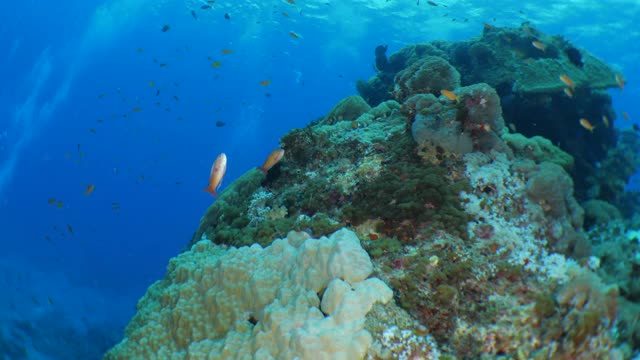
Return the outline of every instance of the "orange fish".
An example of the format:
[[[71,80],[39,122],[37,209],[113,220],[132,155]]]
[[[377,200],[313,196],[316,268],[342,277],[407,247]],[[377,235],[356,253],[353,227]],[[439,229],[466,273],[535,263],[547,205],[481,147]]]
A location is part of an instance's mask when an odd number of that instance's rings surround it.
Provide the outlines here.
[[[220,51],[222,52],[221,53],[225,55],[232,54],[233,52],[233,50],[229,49],[224,49]]]
[[[211,169],[209,182],[208,185],[203,191],[210,193],[214,196],[218,197],[217,190],[221,184],[223,178],[225,174],[227,166],[227,158],[225,153],[221,153],[216,159],[213,164]]]
[[[571,78],[564,74],[563,74],[559,76],[559,79],[572,90],[576,89],[575,88],[575,85]]]
[[[91,194],[95,189],[95,185],[91,184],[89,185],[88,185],[85,191],[85,195],[87,195],[87,196]]]
[[[267,86],[271,84],[273,82],[270,80],[264,80],[260,82],[260,86]]]
[[[582,127],[593,133],[595,126],[592,125],[587,119],[583,118],[581,118],[579,122]]]
[[[573,91],[569,88],[564,88],[564,92],[569,98],[573,98]]]
[[[610,125],[610,123],[608,117],[606,115],[602,115],[602,120],[604,124],[608,129]]]
[[[546,48],[546,46],[542,43],[539,41],[533,41],[532,44],[534,47],[544,52]]]
[[[623,77],[619,74],[616,74],[615,77],[615,79],[617,83],[621,90],[625,89],[624,88],[624,81]]]
[[[217,68],[223,65],[222,62],[218,61],[214,61],[211,65],[212,68]]]
[[[289,34],[292,38],[299,39],[301,38],[301,35],[297,34],[296,32],[290,31]]]
[[[271,153],[265,161],[263,165],[258,168],[266,175],[268,171],[268,170],[278,163],[282,158],[284,156],[285,150],[281,149],[278,149],[271,152]]]
[[[443,89],[442,91],[441,89],[441,94],[451,101],[457,101],[458,98],[456,94],[453,92],[449,90]]]
[[[624,119],[628,121],[630,120],[630,118],[627,112],[623,111],[621,113]]]

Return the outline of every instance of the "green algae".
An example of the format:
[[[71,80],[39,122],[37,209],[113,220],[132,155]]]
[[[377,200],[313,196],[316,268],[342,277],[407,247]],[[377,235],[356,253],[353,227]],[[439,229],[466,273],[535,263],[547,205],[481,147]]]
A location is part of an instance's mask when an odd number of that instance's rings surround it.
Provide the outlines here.
[[[360,184],[354,193],[352,202],[343,209],[343,219],[347,220],[354,224],[359,224],[366,220],[379,218],[383,220],[383,226],[378,230],[387,233],[395,233],[402,238],[412,238],[416,236],[420,229],[426,226],[430,229],[446,229],[462,237],[466,237],[466,226],[469,218],[462,208],[458,196],[461,190],[470,189],[470,185],[465,181],[451,183],[446,177],[446,170],[441,167],[424,164],[416,157],[413,161],[394,163],[387,166],[377,178]]]

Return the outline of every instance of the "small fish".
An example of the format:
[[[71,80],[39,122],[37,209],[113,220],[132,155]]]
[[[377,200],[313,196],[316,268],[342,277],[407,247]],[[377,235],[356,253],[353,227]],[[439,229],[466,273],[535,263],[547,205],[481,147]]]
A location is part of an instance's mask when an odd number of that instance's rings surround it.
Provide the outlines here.
[[[227,158],[225,153],[221,153],[216,159],[213,164],[211,169],[209,181],[208,186],[203,191],[210,193],[216,197],[218,196],[217,191],[222,181],[226,171],[227,165]]]
[[[515,133],[516,131],[517,133],[517,129],[515,124],[514,123],[510,123],[508,126],[511,131]]]
[[[433,6],[438,6],[438,4],[432,1],[427,1],[427,4]]]
[[[217,68],[223,65],[222,62],[218,61],[214,61],[211,65],[212,68]]]
[[[453,92],[449,90],[443,89],[441,90],[441,94],[451,101],[457,101],[458,99],[457,95]]]
[[[104,123],[104,120],[100,119],[99,120],[98,118],[97,123],[102,124]]]
[[[303,37],[299,34],[293,31],[290,31],[289,34],[289,36],[295,39],[299,39]]]
[[[144,53],[144,50],[142,48],[138,48],[135,50],[139,53]]]
[[[95,189],[95,185],[93,184],[89,184],[91,185],[88,185],[85,191],[85,195],[87,196],[91,195],[91,194]]]
[[[172,28],[168,25],[164,25],[161,29],[162,32],[166,32]]]
[[[224,17],[226,20],[230,20],[230,16],[227,12],[226,14],[225,12]]]
[[[47,203],[50,205],[52,205],[56,203],[56,199],[55,198],[52,198],[48,199]]]
[[[228,55],[233,53],[233,50],[229,49],[225,49],[221,50],[221,53],[224,55]]]
[[[288,13],[283,11],[282,13],[281,11],[281,15],[288,18],[289,16],[289,14]]]
[[[284,155],[285,151],[285,150],[281,149],[277,149],[271,152],[271,153],[265,161],[264,163],[259,169],[266,175],[269,169],[270,169],[280,161]]]
[[[159,88],[156,92],[156,97],[160,95],[160,91]]]
[[[618,74],[616,74],[615,77],[615,79],[617,83],[621,90],[624,90],[624,85],[625,83],[623,78],[622,75]]]
[[[47,296],[48,303],[51,305],[54,305],[55,304],[53,300],[50,296]]]
[[[113,211],[119,211],[120,209],[120,204],[117,202],[112,202],[111,206]]]
[[[31,298],[32,302],[36,305],[39,306],[40,304],[40,303],[35,296],[34,294]]]
[[[286,0],[287,3],[294,5],[296,4],[295,1],[296,0]]]
[[[226,125],[226,123],[222,121],[218,121],[220,120],[216,121],[215,126],[218,127],[222,127]]]
[[[155,82],[153,81],[148,81],[148,85],[151,87],[154,87],[155,86]]]
[[[492,128],[491,128],[490,124],[486,123],[484,123],[479,126],[480,129],[486,132],[491,132]]]
[[[621,113],[624,119],[628,121],[630,120],[630,118],[627,112],[623,111]]]
[[[173,97],[175,101],[179,101],[179,97],[176,95],[173,96]]]
[[[62,201],[58,201],[56,204],[56,208],[60,209],[60,207],[61,209],[64,205]]]
[[[210,5],[202,5],[200,8],[203,10],[208,10],[212,8]]]
[[[70,224],[66,224],[67,229],[71,235],[74,235],[74,232],[72,226]]]
[[[368,236],[370,240],[374,241],[379,239],[379,235],[375,233],[370,233]]]
[[[260,82],[260,86],[267,86],[271,84],[272,82],[273,81],[266,79],[268,80],[264,80]]]
[[[594,132],[595,126],[592,125],[587,119],[583,118],[582,117],[579,121],[580,125],[584,128],[592,133]]]
[[[95,128],[89,128],[89,132],[95,134],[96,132]]]
[[[571,78],[564,74],[563,74],[559,76],[559,79],[572,90],[576,89],[575,88],[575,85]]]
[[[190,12],[194,20],[197,20],[198,19],[197,16],[196,12],[193,10],[190,11]]]
[[[137,113],[141,111],[142,109],[140,107],[136,107],[131,110],[136,113]]]
[[[534,40],[536,41],[532,41],[532,44],[535,48],[544,52],[546,50],[546,46],[542,43],[540,41]]]
[[[610,124],[608,117],[606,115],[602,115],[602,120],[604,125],[608,128],[609,128]]]
[[[568,87],[563,89],[564,93],[570,98],[573,98],[573,94],[574,95],[572,90]]]
[[[165,67],[169,65],[166,63],[160,63],[159,66],[161,67]]]

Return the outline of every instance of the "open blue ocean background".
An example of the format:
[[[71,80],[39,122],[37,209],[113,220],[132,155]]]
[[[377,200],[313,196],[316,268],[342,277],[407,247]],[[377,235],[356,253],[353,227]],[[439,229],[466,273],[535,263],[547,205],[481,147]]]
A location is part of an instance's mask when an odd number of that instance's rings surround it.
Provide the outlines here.
[[[617,126],[628,127],[639,122],[640,4],[637,0],[595,1],[591,0],[551,1],[435,1],[436,6],[422,0],[334,1],[216,1],[209,6],[207,1],[92,0],[34,1],[2,1],[0,10],[0,359],[95,359],[121,338],[125,326],[135,311],[135,304],[151,283],[163,277],[168,261],[186,246],[213,197],[202,190],[207,184],[211,163],[219,153],[226,152],[229,164],[223,187],[251,168],[260,165],[284,134],[325,114],[341,99],[356,92],[355,81],[373,75],[374,47],[388,43],[390,54],[408,44],[437,40],[461,40],[480,35],[483,23],[514,27],[527,20],[548,34],[559,34],[616,67],[628,79],[624,91],[611,90],[616,111],[629,113],[631,121],[616,121]],[[629,191],[640,189],[633,178]]]

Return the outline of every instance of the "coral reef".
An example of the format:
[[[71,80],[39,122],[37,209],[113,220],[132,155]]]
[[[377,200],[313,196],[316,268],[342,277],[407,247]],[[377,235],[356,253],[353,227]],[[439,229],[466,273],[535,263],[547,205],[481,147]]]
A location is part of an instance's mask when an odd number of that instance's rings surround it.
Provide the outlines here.
[[[393,92],[394,98],[399,101],[404,101],[409,97],[419,93],[423,94],[428,93],[439,95],[441,90],[452,90],[460,86],[460,73],[444,59],[436,56],[425,56],[416,61],[401,71],[396,75],[394,80],[395,86]]]
[[[513,150],[516,156],[533,160],[538,164],[544,161],[554,163],[564,168],[564,170],[569,171],[573,168],[574,160],[572,156],[566,152],[555,146],[547,139],[540,136],[536,136],[528,138],[519,133],[507,133],[503,135],[503,139],[508,146]]]
[[[153,284],[138,305],[138,312],[127,328],[125,339],[105,355],[105,359],[168,359],[175,358],[242,359],[265,358],[348,359],[363,358],[372,340],[371,334],[364,329],[365,317],[375,302],[385,303],[391,300],[392,292],[380,279],[368,278],[373,269],[368,256],[353,233],[347,230],[340,230],[328,238],[312,239],[305,233],[290,233],[287,238],[274,241],[269,247],[228,248],[215,245],[208,240],[201,240],[188,251],[170,261],[166,278]]]
[[[352,121],[357,119],[361,115],[369,111],[371,108],[363,98],[354,94],[342,100],[326,115],[322,122],[325,125],[332,125],[339,121]]]
[[[616,116],[611,103],[611,97],[603,90],[617,86],[613,68],[559,36],[550,36],[541,32],[529,23],[523,23],[519,28],[485,27],[482,35],[470,40],[451,43],[440,41],[407,46],[389,56],[387,67],[357,87],[365,100],[373,105],[391,98],[404,101],[415,95],[432,94],[439,97],[439,89],[454,90],[458,87],[484,83],[494,89],[499,98],[505,123],[526,137],[544,137],[575,159],[571,168],[565,168],[574,177],[576,197],[581,201],[596,199],[607,201],[620,208],[626,206],[631,209],[637,201],[627,198],[614,201],[611,196],[620,192],[609,192],[611,185],[619,186],[626,183],[629,177],[626,172],[616,171],[628,168],[637,169],[638,163],[620,153],[611,173],[600,171],[599,166],[613,157],[607,151],[617,151],[626,154],[636,154],[624,146],[617,146],[618,134],[614,127]],[[458,132],[452,127],[446,130],[454,135],[440,134],[435,136],[447,138],[444,143],[464,153],[468,151],[469,135]],[[570,97],[565,92],[566,85],[558,78],[562,74],[572,79],[575,85]],[[592,134],[579,125],[579,118],[586,118],[597,127]],[[492,132],[501,137],[502,126],[491,124]],[[486,137],[490,143],[485,149],[495,147],[496,136]],[[542,44],[544,50],[534,47],[534,40]],[[430,73],[424,71],[430,67],[437,69]],[[450,68],[454,68],[459,74],[459,79]],[[435,112],[429,112],[426,117],[435,116]],[[440,122],[448,120],[445,113]],[[608,173],[607,179],[598,175]],[[608,124],[603,121],[603,116],[607,116]],[[630,144],[638,140],[630,140],[625,143]],[[482,145],[483,141],[476,141],[476,145]],[[631,138],[638,138],[636,133]]]
[[[254,169],[247,172],[224,191],[202,219],[187,251],[171,262],[167,277],[150,288],[122,343],[112,352],[134,351],[155,336],[156,350],[181,357],[218,356],[293,358],[430,359],[629,359],[640,350],[640,280],[640,217],[626,219],[640,208],[640,194],[624,193],[624,186],[639,164],[640,137],[633,132],[614,130],[611,99],[603,90],[616,85],[609,66],[560,37],[543,34],[526,22],[519,29],[486,26],[480,38],[455,43],[439,42],[409,46],[387,57],[385,45],[376,48],[377,75],[356,85],[360,95],[343,99],[325,116],[285,135],[280,142],[287,155],[266,174]],[[325,262],[336,260],[342,269],[361,269],[354,280],[332,272]],[[329,256],[347,237],[353,258]],[[597,128],[592,133],[579,126],[579,117],[590,118]],[[576,88],[566,92],[560,74],[572,77]],[[295,281],[318,276],[313,284]],[[595,121],[605,115],[610,125]],[[225,283],[235,275],[240,281]],[[378,278],[365,280],[372,273]]]

